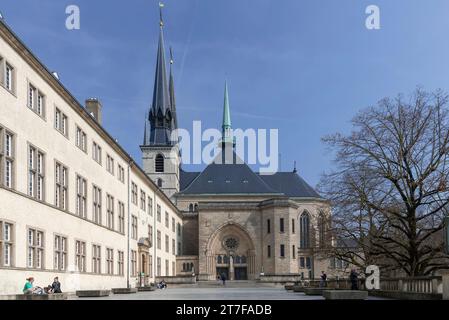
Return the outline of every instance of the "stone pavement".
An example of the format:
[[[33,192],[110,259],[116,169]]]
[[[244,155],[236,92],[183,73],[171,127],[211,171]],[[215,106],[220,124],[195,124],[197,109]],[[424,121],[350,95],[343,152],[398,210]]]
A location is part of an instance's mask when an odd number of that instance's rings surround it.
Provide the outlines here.
[[[158,290],[151,292],[139,292],[135,294],[123,294],[115,295],[111,293],[110,297],[90,298],[80,298],[84,300],[325,300],[320,296],[307,296],[302,293],[295,293],[291,291],[287,291],[283,288],[258,287],[256,288],[232,288],[220,287],[218,288],[170,288],[162,290]],[[377,300],[380,298],[370,297],[369,300]],[[68,299],[80,299],[75,296]]]

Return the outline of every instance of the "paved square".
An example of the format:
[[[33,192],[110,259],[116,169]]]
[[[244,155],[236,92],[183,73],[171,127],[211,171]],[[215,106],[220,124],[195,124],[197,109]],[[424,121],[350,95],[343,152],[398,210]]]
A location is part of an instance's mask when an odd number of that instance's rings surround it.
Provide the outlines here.
[[[258,287],[254,288],[234,288],[219,287],[217,288],[170,288],[163,290],[158,290],[151,292],[139,292],[135,294],[123,294],[115,295],[111,293],[110,297],[92,298],[82,298],[82,300],[324,300],[324,298],[320,296],[307,296],[302,293],[295,293],[291,291],[287,291],[283,288]],[[377,300],[379,298],[371,297],[369,299]],[[75,296],[70,299],[80,299]]]

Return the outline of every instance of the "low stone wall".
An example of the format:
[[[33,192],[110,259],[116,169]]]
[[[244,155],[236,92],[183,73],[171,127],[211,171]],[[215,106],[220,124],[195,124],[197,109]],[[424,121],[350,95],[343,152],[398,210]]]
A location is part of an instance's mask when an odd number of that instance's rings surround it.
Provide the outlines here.
[[[69,294],[65,293],[60,293],[62,294],[45,294],[41,295],[31,294],[20,294],[4,295],[0,295],[0,300],[66,300]]]
[[[376,290],[372,290],[368,292],[370,296],[373,296],[386,298],[402,300],[441,300],[442,298],[442,294],[423,293],[413,292],[396,291]]]
[[[186,276],[175,276],[161,277],[157,277],[155,278],[155,282],[156,284],[164,280],[167,285],[174,284],[195,284],[196,282],[196,277],[193,277],[190,275]]]

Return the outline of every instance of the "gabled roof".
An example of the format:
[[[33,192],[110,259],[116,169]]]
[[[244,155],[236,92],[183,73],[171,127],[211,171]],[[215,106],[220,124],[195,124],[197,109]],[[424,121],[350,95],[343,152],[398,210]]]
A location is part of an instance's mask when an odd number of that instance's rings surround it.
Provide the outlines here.
[[[321,196],[302,178],[295,172],[278,172],[271,175],[259,175],[270,187],[280,192],[289,197],[314,198],[321,198]]]
[[[198,194],[268,194],[272,195],[280,193],[269,186],[256,174],[250,169],[248,165],[238,158],[233,150],[233,160],[231,164],[224,161],[220,161],[223,157],[223,152],[219,153],[212,163],[207,166],[204,171],[193,177],[196,173],[185,174],[185,172],[181,173],[181,190],[179,194],[187,194],[191,195]],[[193,179],[189,184],[187,179]]]

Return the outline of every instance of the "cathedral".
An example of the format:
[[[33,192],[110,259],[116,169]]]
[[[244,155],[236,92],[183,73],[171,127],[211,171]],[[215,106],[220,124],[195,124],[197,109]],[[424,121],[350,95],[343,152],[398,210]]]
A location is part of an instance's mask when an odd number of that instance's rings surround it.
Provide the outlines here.
[[[201,172],[184,172],[178,140],[170,138],[178,127],[173,70],[173,59],[170,52],[169,71],[167,76],[163,29],[164,24],[161,17],[152,103],[145,119],[144,139],[141,147],[143,170],[170,199],[180,211],[182,218],[182,244],[177,256],[177,276],[188,276],[195,274],[198,280],[215,280],[219,274],[230,280],[254,280],[266,276],[298,275],[305,279],[318,277],[322,270],[332,274],[333,262],[323,254],[330,242],[329,231],[330,204],[299,176],[296,170],[266,175],[255,172],[236,155],[234,140],[232,136],[231,117],[227,86],[225,86],[222,127],[222,137],[219,155]]]

